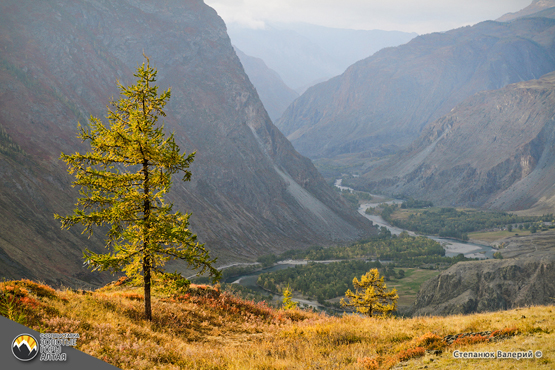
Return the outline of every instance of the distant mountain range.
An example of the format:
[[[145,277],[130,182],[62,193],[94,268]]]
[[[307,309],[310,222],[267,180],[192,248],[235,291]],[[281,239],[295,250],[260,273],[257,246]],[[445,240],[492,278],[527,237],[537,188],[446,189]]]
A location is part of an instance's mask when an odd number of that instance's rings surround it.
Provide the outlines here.
[[[548,9],[543,11],[540,18],[530,16],[506,22],[489,21],[451,31],[420,36],[404,45],[382,50],[350,67],[341,75],[311,88],[293,102],[276,124],[300,153],[314,159],[349,155],[367,158],[391,154],[406,147],[419,136],[425,126],[448,113],[458,104],[479,91],[499,89],[509,84],[539,78],[545,74],[555,70],[555,22]]]
[[[392,194],[404,194],[419,199],[428,199],[439,205],[483,207],[505,210],[535,209],[539,213],[551,213],[555,206],[555,96],[555,71],[539,79],[510,85],[498,90],[480,92],[460,103],[449,113],[426,127],[418,139],[406,150],[381,163],[363,176],[348,181],[352,185],[369,190],[380,190]]]
[[[252,29],[233,24],[228,24],[228,32],[233,44],[247,54],[264,60],[268,67],[276,71],[287,85],[299,93],[304,92],[308,87],[340,74],[350,65],[373,54],[383,48],[403,44],[414,38],[418,34],[395,31],[338,29],[301,23],[268,23],[264,29]]]
[[[249,79],[255,87],[260,98],[270,117],[274,122],[282,115],[285,110],[299,95],[298,93],[288,87],[281,78],[278,73],[268,67],[262,59],[249,56],[244,53],[235,46],[235,50],[241,62]]]
[[[56,1],[8,0],[0,3],[0,203],[0,275],[4,277],[40,279],[53,284],[77,285],[101,281],[103,277],[88,272],[82,265],[82,250],[87,247],[97,252],[103,251],[103,230],[87,240],[77,228],[63,232],[52,214],[69,214],[78,196],[64,163],[59,160],[60,153],[83,152],[88,148],[76,138],[78,121],[85,125],[88,116],[106,117],[106,104],[118,97],[117,80],[126,85],[134,82],[133,74],[146,53],[159,72],[158,84],[163,90],[171,85],[172,93],[164,120],[166,132],[174,132],[176,141],[183,151],[196,152],[191,182],[183,183],[176,178],[168,198],[182,212],[192,212],[191,228],[223,264],[232,260],[251,260],[259,255],[317,244],[327,244],[355,239],[374,231],[369,222],[348,207],[323,179],[308,159],[298,154],[270,120],[232,47],[223,22],[202,0],[172,0],[153,2],[144,0],[102,1]]]

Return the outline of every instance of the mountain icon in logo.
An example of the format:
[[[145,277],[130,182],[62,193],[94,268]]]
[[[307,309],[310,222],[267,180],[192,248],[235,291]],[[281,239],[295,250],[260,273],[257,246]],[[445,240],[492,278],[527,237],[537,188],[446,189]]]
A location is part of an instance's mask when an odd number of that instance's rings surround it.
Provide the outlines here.
[[[37,355],[39,351],[39,346],[37,341],[32,335],[28,334],[21,334],[13,340],[12,345],[12,352],[16,358],[22,361],[29,361],[33,359]]]

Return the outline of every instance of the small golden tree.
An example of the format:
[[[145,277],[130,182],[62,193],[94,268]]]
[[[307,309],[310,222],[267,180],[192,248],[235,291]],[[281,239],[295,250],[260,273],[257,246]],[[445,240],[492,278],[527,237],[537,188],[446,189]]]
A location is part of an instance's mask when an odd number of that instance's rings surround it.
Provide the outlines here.
[[[293,309],[297,308],[297,302],[292,301],[292,291],[289,285],[287,285],[282,292],[284,297],[283,300],[283,308],[286,310]]]
[[[386,290],[387,288],[383,277],[380,278],[378,269],[372,269],[361,277],[360,281],[355,277],[352,282],[357,293],[353,293],[350,289],[344,295],[351,300],[348,302],[341,298],[341,305],[345,307],[355,307],[358,312],[373,317],[375,313],[385,316],[397,309],[397,302],[398,296],[395,288],[388,292]]]

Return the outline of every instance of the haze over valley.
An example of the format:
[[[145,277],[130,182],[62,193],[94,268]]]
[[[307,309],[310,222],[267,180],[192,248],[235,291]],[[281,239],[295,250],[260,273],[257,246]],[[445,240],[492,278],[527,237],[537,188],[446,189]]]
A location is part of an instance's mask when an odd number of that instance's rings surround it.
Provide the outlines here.
[[[184,0],[73,0],[2,0],[0,6],[0,276],[0,315],[33,328],[85,332],[84,351],[124,369],[164,366],[184,368],[303,368],[309,356],[324,368],[387,369],[397,366],[451,368],[462,364],[452,357],[452,350],[515,342],[522,337],[543,351],[530,368],[551,368],[555,327],[549,318],[555,287],[555,0],[423,1],[418,9],[409,0],[387,3],[372,1],[323,2]],[[114,273],[91,271],[91,259],[84,263],[84,249],[100,254],[127,249],[107,242],[108,225],[122,221],[111,216],[89,236],[79,226],[64,230],[54,214],[69,215],[86,191],[78,186],[60,154],[86,153],[90,145],[77,137],[78,127],[91,128],[93,116],[108,123],[107,106],[121,97],[119,86],[135,84],[146,56],[157,72],[158,93],[170,88],[171,96],[157,122],[186,155],[195,152],[190,181],[181,181],[183,172],[175,174],[165,198],[176,210],[190,214],[188,230],[168,226],[151,245],[162,248],[177,241],[162,238],[168,235],[194,233],[215,261],[211,275],[222,274],[218,285],[186,258],[169,263],[152,281],[153,317],[146,313],[150,300],[150,255],[141,257],[135,276],[127,270]],[[382,297],[365,312],[344,301],[366,273],[378,274],[397,297],[391,305]],[[142,235],[149,235],[151,204],[156,213],[162,206],[149,200],[149,163],[141,162],[146,185],[136,189],[146,207],[137,213]],[[141,346],[122,344],[107,355],[98,347],[105,329],[114,336],[120,321],[131,328],[125,333]],[[378,323],[371,309],[398,316],[379,334],[371,334]],[[126,157],[115,173],[140,166]],[[90,175],[105,165],[90,162],[81,170]],[[489,316],[462,316],[495,313],[511,320],[511,326]],[[131,114],[118,119],[140,125],[141,119]],[[104,146],[116,151],[125,146],[115,139]],[[143,96],[142,110],[156,111]],[[514,312],[524,307],[529,318]],[[77,317],[65,306],[75,304]]]

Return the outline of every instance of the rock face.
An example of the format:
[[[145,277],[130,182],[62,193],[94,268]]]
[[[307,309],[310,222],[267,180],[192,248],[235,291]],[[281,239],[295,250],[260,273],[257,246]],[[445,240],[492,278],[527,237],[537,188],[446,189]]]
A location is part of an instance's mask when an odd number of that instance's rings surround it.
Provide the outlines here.
[[[505,22],[510,21],[515,19],[532,15],[551,8],[555,7],[555,0],[533,0],[531,4],[525,8],[517,12],[513,13],[508,13],[497,19],[497,21]]]
[[[412,316],[465,314],[479,312],[503,310],[530,305],[553,304],[552,298],[555,294],[555,257],[552,255],[543,259],[531,258],[508,260],[491,260],[476,262],[465,262],[459,263],[436,277],[423,284],[418,294]]]
[[[83,124],[90,115],[104,117],[111,97],[117,98],[116,79],[126,86],[136,80],[132,75],[146,54],[159,71],[157,83],[162,90],[171,85],[172,93],[164,120],[166,132],[173,132],[182,151],[198,153],[192,167],[193,181],[184,183],[175,178],[169,199],[181,211],[192,212],[191,228],[223,264],[231,259],[247,260],[262,254],[321,243],[354,239],[373,230],[367,221],[349,209],[324,181],[308,159],[300,156],[271,122],[232,48],[222,19],[200,0],[168,0],[153,2],[144,0],[106,1],[54,1],[44,2],[12,0],[0,4],[0,147],[0,269],[2,276],[39,278],[51,283],[75,284],[92,278],[82,266],[81,251],[85,246],[98,252],[102,249],[103,231],[89,240],[82,236],[80,230],[62,231],[53,214],[69,214],[78,196],[77,189],[71,188],[65,164],[59,160],[60,152],[86,151],[87,147],[76,139],[77,120]]]
[[[361,188],[384,191],[393,194],[406,194],[419,199],[428,199],[439,205],[483,207],[505,210],[519,210],[532,208],[552,212],[555,207],[555,154],[552,149],[555,144],[555,73],[550,73],[541,79],[513,84],[499,90],[481,92],[461,103],[448,114],[427,127],[420,136],[408,149],[376,167],[362,177],[351,181]]]
[[[507,259],[459,263],[426,282],[421,287],[412,311],[413,316],[464,314],[479,312],[503,310],[530,305],[539,305],[552,304],[555,296],[555,255],[553,251],[554,231],[539,235],[522,238],[511,238],[508,249],[502,251],[503,257],[515,257]],[[534,244],[531,249],[528,244]]]
[[[285,84],[277,72],[269,68],[262,59],[257,58],[247,55],[235,47],[235,50],[245,70],[245,72],[256,89],[261,101],[273,122],[274,122],[282,115],[285,110],[299,95]]]
[[[406,146],[420,134],[425,125],[432,122],[450,112],[458,103],[480,91],[498,89],[512,83],[540,78],[544,74],[555,70],[555,20],[550,18],[525,18],[506,23],[489,21],[443,33],[435,33],[417,37],[408,43],[394,48],[385,49],[349,67],[342,75],[310,88],[288,108],[276,125],[290,140],[300,153],[313,159],[334,157],[351,153],[369,156],[374,153],[387,154]]]

